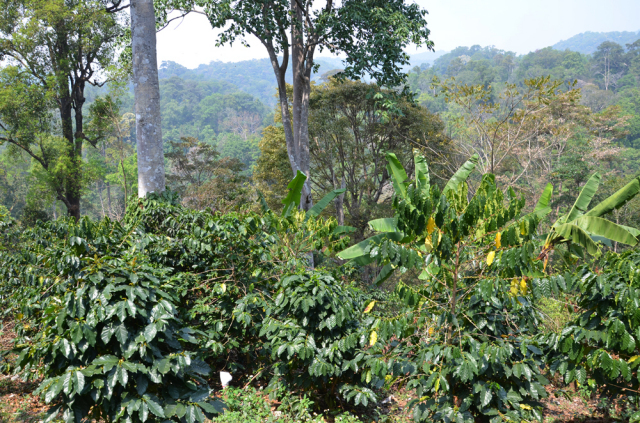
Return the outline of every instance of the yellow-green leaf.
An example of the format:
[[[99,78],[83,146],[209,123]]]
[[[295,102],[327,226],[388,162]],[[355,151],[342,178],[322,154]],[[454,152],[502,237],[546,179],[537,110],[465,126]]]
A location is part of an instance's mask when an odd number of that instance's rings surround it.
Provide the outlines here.
[[[374,306],[376,301],[375,300],[371,302],[370,302],[367,306],[364,311],[364,313],[368,313],[372,310]]]
[[[433,231],[435,228],[435,221],[433,217],[431,217],[428,219],[427,228],[427,233],[430,235]]]

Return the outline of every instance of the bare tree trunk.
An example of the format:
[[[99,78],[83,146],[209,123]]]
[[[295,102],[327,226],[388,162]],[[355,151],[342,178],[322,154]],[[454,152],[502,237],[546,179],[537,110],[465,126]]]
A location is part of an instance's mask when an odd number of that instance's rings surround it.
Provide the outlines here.
[[[138,174],[138,196],[143,197],[150,192],[160,193],[165,190],[164,158],[161,127],[160,100],[157,61],[155,15],[153,0],[131,0],[132,53],[136,124]]]
[[[293,100],[292,104],[293,114],[293,124],[294,146],[299,170],[308,176],[302,191],[300,206],[305,211],[310,209],[313,205],[311,193],[308,127],[308,114],[310,83],[306,77],[306,65],[309,59],[308,55],[313,53],[306,52],[303,25],[303,11],[297,0],[291,0],[292,13],[294,17],[291,30],[292,69],[293,77]]]
[[[107,202],[109,214],[109,216],[112,216],[113,214],[112,203],[111,199],[110,184],[108,181],[106,184],[107,198]]]
[[[104,219],[106,212],[105,214],[105,209],[104,204],[102,190],[101,186],[102,184],[98,182],[96,182],[96,186],[99,196],[101,204],[102,212],[102,218]]]
[[[337,196],[334,201],[335,203],[337,219],[340,226],[344,226],[344,200],[345,192]],[[346,185],[344,175],[341,181],[340,189],[345,189]]]
[[[120,161],[122,162],[120,162],[123,173],[124,189],[124,202],[125,208],[126,210],[128,192],[127,191],[127,185],[126,172],[123,164],[123,160]]]

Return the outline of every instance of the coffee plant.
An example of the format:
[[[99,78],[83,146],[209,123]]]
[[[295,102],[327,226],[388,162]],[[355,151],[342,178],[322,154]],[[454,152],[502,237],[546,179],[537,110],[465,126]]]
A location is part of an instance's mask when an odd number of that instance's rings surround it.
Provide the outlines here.
[[[210,399],[210,390],[205,378],[211,370],[197,355],[197,340],[179,318],[170,270],[151,263],[140,244],[127,243],[128,232],[117,223],[106,220],[97,225],[84,218],[78,224],[62,221],[47,223],[37,229],[30,235],[42,235],[24,251],[21,267],[10,270],[23,288],[21,310],[16,316],[20,322],[16,350],[19,354],[16,368],[27,378],[45,377],[36,392],[42,395],[46,403],[54,404],[49,413],[50,420],[61,411],[65,422],[81,421],[86,418],[133,422],[164,420],[195,422],[222,411],[221,403]]]
[[[211,378],[211,368],[239,370],[248,376],[271,376],[274,387],[297,387],[335,399],[334,391],[345,392],[353,381],[359,390],[359,373],[344,366],[356,349],[352,334],[363,329],[355,311],[361,311],[362,295],[325,272],[319,272],[298,288],[287,275],[303,277],[311,251],[321,256],[346,247],[348,228],[340,228],[333,219],[320,219],[319,214],[339,191],[328,196],[307,213],[294,209],[300,175],[292,183],[282,216],[267,210],[261,215],[232,213],[223,215],[186,209],[172,192],[130,200],[123,224],[106,219],[95,224],[89,220],[42,222],[18,235],[16,247],[5,241],[0,252],[3,304],[18,320],[17,371],[32,379],[45,376],[37,392],[52,406],[50,419],[61,412],[66,422],[88,418],[120,421],[173,420],[194,423],[221,410],[221,404],[211,399],[206,379]],[[293,323],[288,334],[309,332],[318,346],[313,352],[282,367],[282,346],[290,344],[292,340],[272,331],[279,319]],[[301,290],[303,297],[315,296],[313,301],[297,304],[276,302],[279,291]],[[312,327],[300,313],[309,307],[330,326]],[[320,362],[333,362],[332,376],[314,364]],[[1,234],[16,236],[9,218]],[[296,374],[309,374],[312,382],[300,385]],[[340,341],[339,354],[330,349]]]
[[[564,327],[560,333],[550,335],[548,339],[550,368],[553,373],[559,373],[567,384],[575,381],[584,386],[590,378],[613,395],[630,395],[636,398],[640,387],[640,273],[640,252],[630,251],[622,254],[608,253],[604,260],[604,271],[594,271],[585,266],[579,269],[575,284],[580,293],[578,305],[583,312]],[[640,410],[629,417],[631,421],[640,421]]]
[[[315,272],[287,276],[276,285],[275,300],[269,304],[260,334],[265,336],[274,362],[272,385],[308,390],[313,389],[320,398],[330,405],[335,403],[336,395],[340,394],[344,398],[354,399],[355,404],[367,405],[376,398],[374,392],[366,385],[371,380],[360,383],[360,367],[351,364],[355,361],[358,349],[366,346],[369,340],[366,325],[359,317],[364,308],[363,297],[349,286],[344,286],[325,272]]]
[[[416,421],[522,421],[542,418],[540,400],[547,395],[543,386],[549,382],[541,375],[542,351],[530,335],[535,330],[539,317],[533,306],[532,280],[542,275],[542,263],[537,261],[536,230],[540,218],[548,212],[548,196],[543,197],[532,214],[522,215],[525,200],[509,190],[505,196],[498,188],[492,175],[485,175],[470,200],[466,180],[475,167],[475,157],[463,165],[442,190],[430,183],[425,159],[416,154],[414,180],[408,183],[407,176],[394,155],[388,154],[388,169],[393,178],[396,195],[394,200],[395,218],[370,221],[370,225],[378,234],[340,253],[340,257],[364,264],[374,261],[383,266],[377,281],[381,282],[395,272],[417,271],[419,282],[399,282],[396,290],[409,309],[399,318],[379,317],[372,326],[370,342],[378,357],[370,350],[368,364],[371,375],[381,381],[392,376],[408,380],[408,387],[415,389],[419,397],[411,402]]]

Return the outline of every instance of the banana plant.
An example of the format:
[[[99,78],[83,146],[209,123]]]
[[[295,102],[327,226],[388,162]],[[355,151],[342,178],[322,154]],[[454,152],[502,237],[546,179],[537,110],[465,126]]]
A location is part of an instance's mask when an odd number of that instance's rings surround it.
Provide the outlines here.
[[[376,262],[381,268],[375,282],[381,283],[395,272],[413,271],[421,282],[407,278],[396,283],[396,295],[408,307],[396,316],[383,316],[374,323],[371,334],[371,351],[391,362],[411,364],[394,367],[394,375],[408,379],[407,388],[416,390],[416,399],[408,405],[414,408],[414,420],[419,422],[454,421],[464,422],[489,421],[501,412],[509,421],[532,421],[540,418],[542,407],[538,400],[546,395],[537,346],[530,351],[526,347],[528,333],[538,327],[538,318],[531,306],[533,279],[543,276],[542,264],[537,258],[539,240],[537,230],[540,218],[550,211],[549,204],[552,188],[548,187],[534,211],[523,216],[526,199],[511,190],[504,192],[497,187],[494,175],[484,174],[473,195],[469,197],[467,181],[476,167],[478,156],[471,157],[442,188],[430,182],[426,160],[418,154],[414,155],[415,172],[410,181],[396,156],[389,152],[387,169],[396,193],[393,202],[395,217],[369,221],[369,225],[376,233],[371,237],[339,253],[338,257],[360,264]],[[388,376],[376,366],[370,370],[380,381]]]
[[[637,245],[637,238],[640,234],[638,229],[617,224],[602,217],[612,211],[621,207],[634,197],[640,192],[640,180],[636,178],[612,195],[591,209],[587,209],[597,191],[601,178],[600,173],[595,173],[589,179],[581,191],[570,210],[565,214],[559,217],[553,225],[545,241],[540,257],[546,261],[550,252],[557,245],[565,243],[571,243],[573,249],[578,255],[582,255],[583,248],[592,255],[598,251],[598,241],[608,243],[612,241],[632,246]]]
[[[357,265],[364,265],[369,264],[377,260],[376,256],[370,254],[371,247],[389,241],[406,244],[413,241],[416,235],[426,228],[429,223],[422,214],[417,225],[422,229],[410,230],[404,227],[399,227],[398,217],[376,219],[368,222],[369,227],[379,233],[339,253],[338,257]],[[411,184],[405,170],[394,153],[387,153],[387,167],[396,195],[394,202],[394,208],[400,199],[410,202],[412,196],[408,191]],[[418,197],[429,197],[431,188],[427,162],[425,158],[417,152],[414,152],[415,182],[411,188]],[[474,170],[478,160],[478,156],[474,155],[460,167],[447,183],[442,191],[443,198],[447,195],[455,195],[460,187]],[[382,269],[375,281],[377,284],[381,283],[391,275],[396,267],[391,263],[387,263]]]
[[[268,218],[268,222],[275,228],[278,235],[286,245],[296,246],[290,250],[303,251],[311,259],[311,252],[323,249],[326,247],[327,251],[336,251],[344,248],[349,239],[343,236],[356,230],[349,226],[338,226],[336,219],[316,219],[336,197],[345,192],[345,189],[337,189],[330,192],[321,199],[308,211],[298,210],[298,206],[300,202],[302,189],[307,178],[305,174],[299,171],[296,175],[288,184],[288,194],[282,201],[284,207],[280,216],[272,214],[263,196],[259,193],[263,210]]]
[[[287,187],[290,190],[288,194],[282,201],[284,208],[282,212],[282,217],[289,216],[297,207],[300,202],[302,189],[307,178],[305,174],[299,171],[298,170],[296,175],[290,182]],[[305,221],[312,217],[316,217],[321,214],[328,205],[338,196],[346,191],[344,188],[342,189],[337,189],[330,192],[314,205],[311,209],[306,212]]]
[[[287,186],[288,192],[287,196],[282,201],[284,207],[281,216],[283,218],[291,216],[292,212],[297,208],[300,202],[302,189],[307,178],[305,174],[299,171],[298,170],[296,176],[291,180]],[[336,189],[326,195],[316,204],[309,210],[305,212],[305,221],[312,217],[318,217],[330,203],[333,200],[338,196],[346,191],[345,189]],[[270,210],[261,192],[259,190],[258,192],[263,211],[266,212]]]

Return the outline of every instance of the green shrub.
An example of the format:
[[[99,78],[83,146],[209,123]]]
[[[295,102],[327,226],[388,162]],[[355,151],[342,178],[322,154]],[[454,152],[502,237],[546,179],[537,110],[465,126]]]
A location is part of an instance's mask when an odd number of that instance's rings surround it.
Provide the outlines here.
[[[368,344],[368,332],[365,322],[358,318],[364,307],[361,296],[348,286],[344,286],[326,273],[308,271],[302,274],[287,276],[275,285],[274,300],[268,304],[260,335],[267,338],[266,348],[270,350],[273,361],[273,373],[272,386],[279,386],[284,382],[284,387],[315,391],[315,395],[332,406],[338,393],[345,399],[354,398],[356,404],[366,405],[375,399],[375,393],[367,386],[371,380],[362,380],[361,368],[353,363],[359,350]]]
[[[221,412],[221,403],[209,401],[210,390],[202,376],[208,375],[210,368],[190,350],[197,341],[190,330],[178,319],[177,302],[170,279],[170,270],[150,263],[143,250],[131,245],[123,246],[129,233],[118,224],[107,220],[97,225],[83,218],[78,224],[71,222],[50,222],[33,231],[44,236],[28,246],[23,256],[22,270],[13,275],[22,283],[21,312],[15,316],[22,322],[19,327],[17,370],[29,378],[45,377],[37,391],[47,403],[53,403],[49,419],[61,412],[66,423],[88,418],[115,421],[142,422],[149,420],[204,421],[205,416]]]
[[[299,277],[306,287],[285,276],[304,272],[308,252],[326,241],[334,246],[346,242],[333,232],[337,224],[291,210],[286,216],[229,213],[225,215],[185,209],[170,192],[130,202],[123,225],[106,219],[93,224],[89,219],[42,222],[23,232],[15,250],[0,250],[0,275],[4,303],[19,320],[19,369],[27,378],[46,377],[38,392],[64,414],[67,421],[84,417],[91,409],[91,418],[103,417],[115,421],[142,421],[150,419],[200,420],[220,406],[207,404],[209,390],[203,378],[210,375],[210,367],[244,371],[247,376],[259,373],[273,377],[272,387],[284,386],[302,388],[325,395],[335,389],[343,393],[367,387],[357,368],[347,368],[363,340],[353,343],[354,334],[363,327],[356,314],[362,310],[362,295],[324,272]],[[307,330],[318,346],[301,359],[297,354],[288,365],[280,362],[292,343]],[[310,303],[276,302],[279,291],[313,297]],[[329,326],[310,327],[302,313],[308,307]],[[278,318],[291,323],[286,334],[263,329],[263,320],[273,328]],[[316,367],[317,362],[330,363],[333,380],[325,368]],[[311,375],[308,384],[296,375]]]
[[[632,402],[637,403],[640,382],[640,251],[630,251],[622,254],[608,253],[604,260],[603,273],[594,272],[584,265],[578,272],[577,285],[580,293],[578,305],[584,311],[568,323],[559,334],[552,334],[547,337],[551,372],[559,372],[567,384],[575,380],[584,385],[590,377],[605,391],[613,395],[627,395],[635,398]],[[640,421],[640,410],[630,416],[631,421]]]
[[[334,233],[337,225],[334,219],[323,220],[292,209],[280,216],[268,211],[262,216],[250,213],[217,215],[185,210],[171,198],[150,196],[129,207],[128,222],[143,232],[153,231],[157,241],[146,246],[150,259],[173,269],[179,280],[176,286],[181,302],[186,305],[182,310],[188,324],[202,334],[203,346],[210,362],[230,370],[261,374],[271,378],[270,389],[286,388],[307,390],[334,404],[337,395],[344,399],[347,394],[358,403],[366,404],[375,397],[359,373],[359,366],[348,367],[359,347],[367,343],[361,332],[363,325],[357,315],[363,309],[362,296],[324,271],[311,273],[306,270],[307,253],[325,246],[325,253],[344,246],[347,240]],[[312,344],[302,346],[302,339]]]
[[[539,324],[539,316],[534,307],[534,280],[543,275],[542,263],[536,260],[536,230],[539,219],[548,209],[544,199],[533,214],[521,215],[525,201],[511,190],[504,194],[496,185],[494,175],[484,175],[473,196],[469,196],[466,180],[475,167],[475,158],[465,163],[442,190],[430,185],[425,159],[416,154],[414,179],[409,181],[396,157],[389,153],[389,170],[395,187],[394,218],[374,220],[368,223],[378,234],[340,253],[341,257],[363,264],[374,262],[383,267],[376,282],[382,282],[396,271],[416,270],[420,282],[397,285],[397,293],[408,308],[397,316],[379,316],[371,327],[368,349],[364,350],[361,365],[366,367],[365,377],[379,387],[390,377],[406,382],[408,387],[416,390],[417,398],[410,403],[416,421],[455,421],[462,422],[543,419],[541,399],[547,395],[543,385],[549,383],[541,374],[543,354],[531,336]]]

